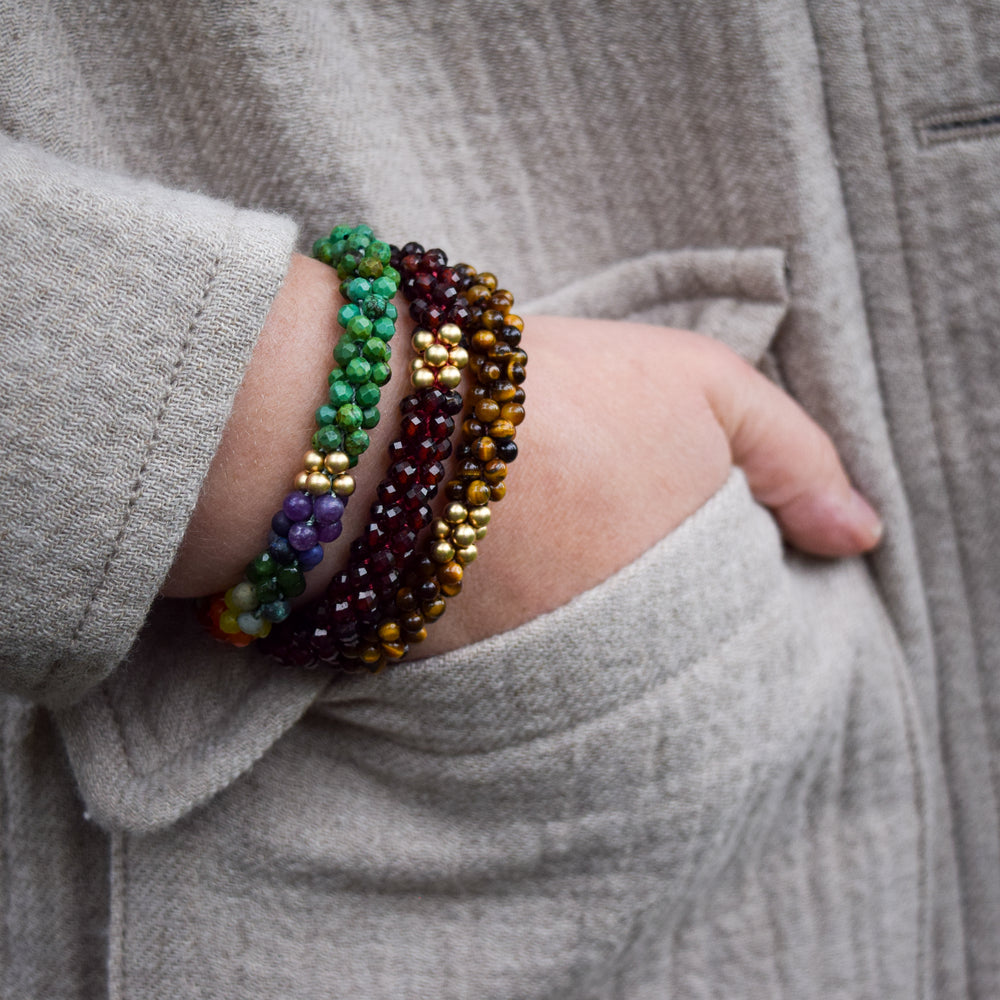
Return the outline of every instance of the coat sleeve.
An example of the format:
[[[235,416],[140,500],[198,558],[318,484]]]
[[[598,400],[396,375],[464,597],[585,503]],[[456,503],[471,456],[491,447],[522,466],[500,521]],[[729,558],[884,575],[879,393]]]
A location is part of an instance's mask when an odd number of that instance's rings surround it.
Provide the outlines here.
[[[180,542],[263,321],[286,272],[296,233],[290,220],[243,210],[205,197],[65,163],[29,146],[0,138],[0,272],[6,280],[0,334],[0,689],[54,705],[71,703],[107,676],[126,655],[144,622]]]

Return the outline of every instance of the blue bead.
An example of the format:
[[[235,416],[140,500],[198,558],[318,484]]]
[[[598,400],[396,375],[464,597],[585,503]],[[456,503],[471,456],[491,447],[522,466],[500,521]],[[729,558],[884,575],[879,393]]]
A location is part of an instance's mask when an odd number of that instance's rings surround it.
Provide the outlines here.
[[[321,562],[323,558],[323,545],[317,544],[311,548],[298,553],[299,564],[305,572],[313,568]]]
[[[288,517],[283,510],[279,510],[272,518],[271,525],[272,530],[278,535],[283,537],[287,537],[288,532],[293,522]]]
[[[290,613],[291,609],[289,602],[282,600],[277,600],[265,604],[260,607],[259,612],[260,617],[273,623],[277,623],[285,620]]]
[[[268,551],[280,564],[288,564],[294,561],[296,557],[296,553],[289,542],[287,538],[280,535],[272,531],[269,538]]]

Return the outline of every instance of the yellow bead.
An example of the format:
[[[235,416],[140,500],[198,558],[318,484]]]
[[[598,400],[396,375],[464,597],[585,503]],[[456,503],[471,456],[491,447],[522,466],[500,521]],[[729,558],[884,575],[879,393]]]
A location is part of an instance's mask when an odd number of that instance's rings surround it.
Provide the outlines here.
[[[349,475],[340,475],[333,480],[332,487],[333,492],[339,497],[351,496],[355,492],[356,484],[354,478]]]
[[[234,610],[227,608],[220,616],[218,624],[221,631],[227,634],[236,634],[240,632],[237,622],[237,614]]]
[[[260,628],[257,633],[257,637],[258,639],[267,637],[272,629],[272,622],[268,620],[263,619]]]
[[[324,462],[324,456],[320,453],[314,450],[308,450],[303,457],[303,464],[306,470],[310,472],[318,472],[323,468]]]
[[[435,542],[431,549],[431,558],[436,562],[442,564],[450,562],[455,557],[455,551],[452,545],[443,539]]]
[[[394,642],[398,640],[401,634],[401,630],[398,621],[392,620],[388,620],[379,625],[377,632],[379,638],[383,643],[388,642]]]
[[[454,544],[459,548],[464,548],[474,544],[476,539],[476,530],[471,524],[465,523],[454,527],[452,531],[452,539]]]
[[[359,655],[360,660],[367,665],[373,665],[378,663],[381,659],[381,651],[379,647],[374,645],[370,645],[361,648]]]
[[[476,540],[480,541],[485,538],[488,532],[488,527],[485,525],[476,529]]]
[[[441,326],[438,332],[437,336],[439,340],[450,347],[456,347],[460,344],[462,336],[462,330],[455,324],[449,323]]]
[[[475,545],[471,545],[458,549],[455,553],[455,557],[457,561],[464,565],[470,563],[476,559],[478,551]]]
[[[471,524],[477,528],[484,527],[489,524],[491,517],[491,509],[487,506],[477,506],[469,509],[468,515],[468,519]]]
[[[336,476],[345,472],[350,466],[350,461],[347,453],[336,451],[326,455],[323,464],[327,472]]]
[[[460,524],[466,520],[469,512],[463,504],[456,502],[452,502],[447,505],[444,512],[444,518],[451,524]]]
[[[438,377],[440,384],[449,389],[457,388],[461,382],[461,371],[457,368],[451,365],[447,365],[440,369]]]
[[[419,354],[423,354],[435,341],[434,334],[425,329],[417,329],[412,336],[411,343],[414,351]]]
[[[465,348],[458,346],[451,349],[449,353],[449,363],[456,368],[461,369],[467,366],[469,362],[469,355]]]
[[[330,491],[331,485],[330,479],[324,474],[320,472],[313,472],[308,474],[306,482],[306,490],[314,496],[318,496],[326,493]]]
[[[447,363],[449,358],[449,350],[443,343],[434,343],[427,348],[423,355],[427,364],[435,368],[439,368]]]
[[[294,482],[295,489],[302,491],[307,491],[307,483],[310,473],[305,471],[302,471],[296,475]]]
[[[436,539],[447,539],[451,533],[451,526],[444,520],[437,518],[432,525],[432,536]]]
[[[434,385],[435,380],[435,376],[433,371],[427,368],[422,368],[413,372],[411,376],[411,384],[415,389],[420,390],[428,389]]]

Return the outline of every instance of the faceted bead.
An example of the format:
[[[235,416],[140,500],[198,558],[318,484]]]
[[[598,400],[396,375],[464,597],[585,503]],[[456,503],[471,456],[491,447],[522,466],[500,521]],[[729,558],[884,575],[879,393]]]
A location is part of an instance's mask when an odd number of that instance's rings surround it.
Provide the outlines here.
[[[391,368],[386,362],[378,362],[371,365],[369,380],[379,386],[383,386],[388,382],[391,376]]]
[[[338,342],[334,349],[334,358],[338,365],[343,369],[351,361],[359,356],[360,352],[360,345],[356,342],[341,338]]]
[[[372,335],[374,323],[360,312],[349,320],[345,328],[347,334],[353,340],[365,340]]]
[[[317,425],[322,426],[333,424],[336,417],[337,407],[325,404],[315,410],[315,418]]]
[[[320,451],[326,453],[338,451],[343,448],[343,435],[341,430],[333,425],[326,425],[319,428],[312,436],[312,444]]]
[[[372,406],[362,409],[362,429],[372,429],[380,422],[380,414],[376,406]],[[367,443],[363,446],[367,448]]]
[[[387,343],[379,338],[372,336],[365,341],[362,349],[364,358],[371,363],[387,361],[391,355],[391,351]]]
[[[328,394],[330,402],[332,406],[324,409],[337,408],[334,410],[334,421],[336,418],[336,413],[341,406],[350,404],[354,401],[355,393],[355,386],[346,380],[334,382],[330,385]],[[333,420],[324,420],[323,423],[332,423]]]
[[[360,309],[355,303],[347,303],[339,309],[337,318],[340,326],[346,329],[351,319],[362,314]]]
[[[344,364],[344,371],[346,380],[354,387],[371,380],[374,381],[371,363],[365,359],[360,357],[356,357]]]

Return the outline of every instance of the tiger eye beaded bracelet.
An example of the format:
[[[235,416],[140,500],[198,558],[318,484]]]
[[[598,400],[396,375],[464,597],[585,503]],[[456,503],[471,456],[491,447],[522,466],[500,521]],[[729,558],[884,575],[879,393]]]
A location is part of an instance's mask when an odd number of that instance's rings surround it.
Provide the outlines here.
[[[399,287],[400,275],[390,262],[391,246],[376,239],[367,225],[353,227],[339,226],[313,246],[313,256],[335,268],[341,280],[340,292],[347,302],[337,313],[342,332],[333,353],[337,365],[329,375],[328,402],[315,411],[317,427],[291,491],[272,520],[267,549],[248,564],[242,581],[202,606],[201,619],[215,637],[239,647],[270,634],[272,624],[285,620],[291,611],[290,601],[305,590],[304,574],[323,560],[323,545],[340,537],[345,507],[356,486],[350,471],[369,444],[368,431],[378,423],[381,389],[391,377],[389,342],[394,334],[397,311],[391,300]]]
[[[445,489],[449,501],[441,518],[434,519],[427,553],[416,555],[411,541],[428,518],[428,501],[438,489],[428,478],[422,492],[412,487],[405,493],[417,515],[386,548],[375,548],[381,518],[398,494],[398,462],[380,488],[367,537],[353,542],[351,567],[333,581],[324,601],[305,612],[296,629],[272,638],[267,650],[285,662],[306,665],[320,662],[348,670],[363,668],[374,671],[406,655],[410,644],[424,640],[427,626],[446,610],[446,599],[461,592],[465,567],[477,557],[476,544],[485,537],[490,517],[489,503],[504,498],[507,465],[517,457],[516,428],[523,419],[525,353],[519,346],[524,322],[510,311],[514,296],[497,286],[495,276],[461,264],[449,269],[443,251],[409,243],[400,250],[393,249],[392,263],[401,271],[412,318],[421,326],[412,339],[421,356],[411,365],[411,381],[418,393],[404,401],[403,410],[410,420],[421,407],[436,403],[433,395],[446,354],[433,346],[434,330],[455,357],[453,344],[459,344],[461,361],[470,357],[476,377],[462,431],[458,472]],[[396,460],[402,458],[406,445],[398,441],[389,451]],[[453,391],[440,407],[457,412]],[[419,481],[420,467],[409,468],[410,481]],[[367,588],[358,595],[351,586]],[[436,455],[431,465],[441,467]]]

